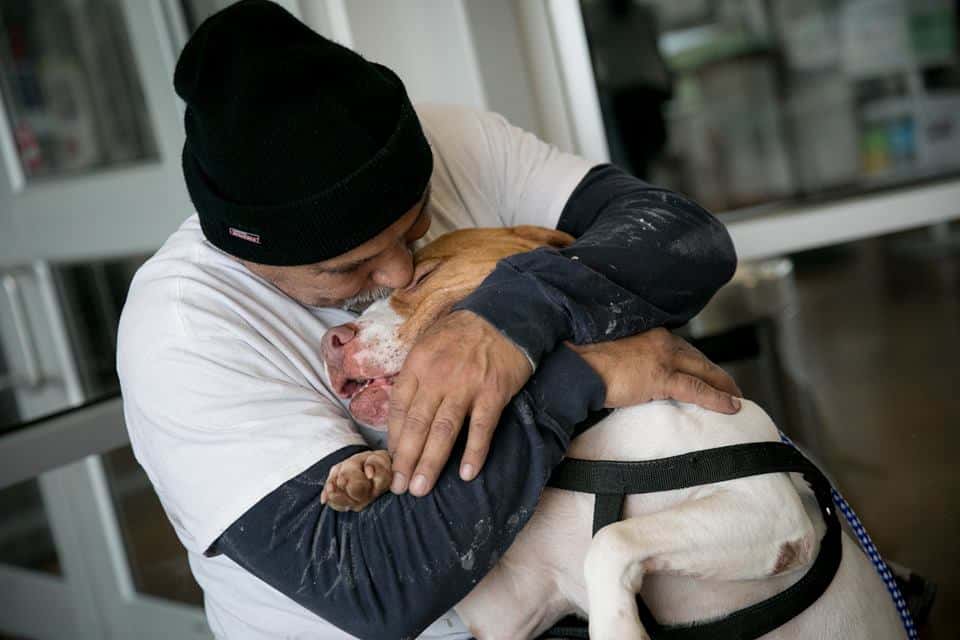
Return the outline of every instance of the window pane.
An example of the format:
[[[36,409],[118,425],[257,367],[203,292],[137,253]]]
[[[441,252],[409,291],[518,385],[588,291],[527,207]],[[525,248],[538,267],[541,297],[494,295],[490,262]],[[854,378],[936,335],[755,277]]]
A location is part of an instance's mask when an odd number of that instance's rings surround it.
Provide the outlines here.
[[[0,81],[9,122],[24,174],[28,179],[86,171],[155,158],[157,154],[119,0],[0,0]]]
[[[956,56],[957,14],[952,0],[727,0],[671,1],[581,0],[600,102],[613,161],[652,181],[690,194],[712,210],[723,211],[778,201],[826,198],[960,174],[960,67]]]
[[[36,480],[30,480],[0,490],[0,513],[4,514],[0,522],[0,563],[51,574],[60,575],[61,569],[57,551],[53,540],[42,497]]]

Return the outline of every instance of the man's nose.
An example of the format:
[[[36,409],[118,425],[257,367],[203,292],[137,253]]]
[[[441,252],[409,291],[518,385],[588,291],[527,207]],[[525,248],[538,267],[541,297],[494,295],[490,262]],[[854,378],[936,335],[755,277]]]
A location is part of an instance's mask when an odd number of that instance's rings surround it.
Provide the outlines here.
[[[357,334],[357,326],[351,323],[331,327],[323,336],[321,344],[321,354],[323,359],[328,366],[334,368],[341,368],[344,356],[344,347],[355,338]]]
[[[398,289],[407,286],[413,277],[414,268],[412,252],[405,245],[396,247],[389,255],[385,256],[372,275],[372,279],[376,285],[392,289]]]

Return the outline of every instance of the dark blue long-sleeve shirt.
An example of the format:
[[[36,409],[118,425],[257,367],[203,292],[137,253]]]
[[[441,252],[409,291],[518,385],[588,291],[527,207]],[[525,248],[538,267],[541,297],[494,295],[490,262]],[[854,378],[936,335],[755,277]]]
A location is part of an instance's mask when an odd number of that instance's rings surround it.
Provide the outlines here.
[[[330,467],[363,448],[345,448],[320,461],[261,500],[222,535],[214,548],[319,616],[360,638],[385,639],[413,637],[464,597],[503,554],[532,514],[550,473],[564,455],[576,424],[603,404],[604,390],[598,376],[575,354],[560,344],[563,339],[583,343],[619,338],[658,326],[676,326],[690,319],[732,275],[736,261],[725,227],[695,203],[669,191],[654,188],[610,166],[599,166],[587,174],[568,201],[557,227],[578,238],[572,246],[562,250],[542,249],[504,259],[480,287],[458,306],[481,314],[541,364],[535,375],[504,411],[482,473],[469,484],[458,479],[457,463],[462,453],[462,437],[431,494],[425,497],[383,495],[362,513],[338,513],[319,504],[319,496]]]
[[[566,249],[543,248],[504,259],[478,289],[455,307],[479,313],[525,350],[535,361],[564,339],[578,344],[617,339],[660,326],[675,327],[689,321],[733,274],[736,264],[734,249],[724,225],[694,202],[669,190],[656,188],[608,164],[593,168],[573,192],[559,220],[558,227],[578,239]]]
[[[317,615],[361,639],[392,639],[414,637],[468,594],[495,563],[530,517],[552,470],[562,460],[576,424],[603,406],[604,388],[596,373],[574,352],[562,346],[546,358],[537,373],[507,408],[494,435],[486,464],[476,479],[466,483],[459,478],[457,462],[463,454],[463,438],[458,442],[433,491],[424,498],[386,493],[361,512],[338,512],[320,504],[320,495],[331,466],[365,448],[349,446],[323,459],[261,500],[222,535],[214,548]]]

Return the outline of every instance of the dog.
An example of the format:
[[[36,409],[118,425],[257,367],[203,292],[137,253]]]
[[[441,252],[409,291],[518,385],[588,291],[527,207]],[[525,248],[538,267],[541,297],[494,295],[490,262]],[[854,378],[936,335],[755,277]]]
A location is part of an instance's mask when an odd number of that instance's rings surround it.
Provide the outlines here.
[[[680,625],[716,619],[782,592],[802,577],[818,553],[825,525],[810,488],[796,474],[774,473],[686,489],[627,496],[622,519],[592,535],[593,495],[546,488],[533,516],[497,565],[455,609],[478,640],[533,638],[568,614],[587,618],[592,640],[636,640],[649,638],[638,616],[635,597],[639,592],[659,622]],[[470,229],[449,233],[417,251],[413,284],[370,306],[355,322],[330,329],[323,339],[323,354],[332,386],[359,422],[384,430],[392,383],[415,339],[478,286],[502,258],[544,246],[567,247],[574,239],[559,231],[525,226],[503,229]],[[572,441],[568,456],[584,459],[629,461],[650,460],[716,447],[751,442],[778,441],[778,429],[758,405],[744,399],[740,412],[728,416],[674,401],[658,401],[616,410]],[[905,637],[895,607],[869,561],[846,534],[842,535],[842,563],[826,592],[803,613],[763,637],[781,640],[833,638],[883,640]],[[351,480],[332,470],[323,497],[337,508],[360,509],[389,486],[389,457],[378,451],[363,479],[376,489],[353,499],[346,490]]]

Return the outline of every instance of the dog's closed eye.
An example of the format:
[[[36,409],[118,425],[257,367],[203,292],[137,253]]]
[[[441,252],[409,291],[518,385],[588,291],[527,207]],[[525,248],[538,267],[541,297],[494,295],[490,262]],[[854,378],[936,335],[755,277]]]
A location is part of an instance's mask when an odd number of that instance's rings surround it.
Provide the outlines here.
[[[406,289],[408,291],[413,291],[433,273],[442,262],[440,259],[433,259],[431,260],[427,260],[416,265],[413,277],[412,282]]]

